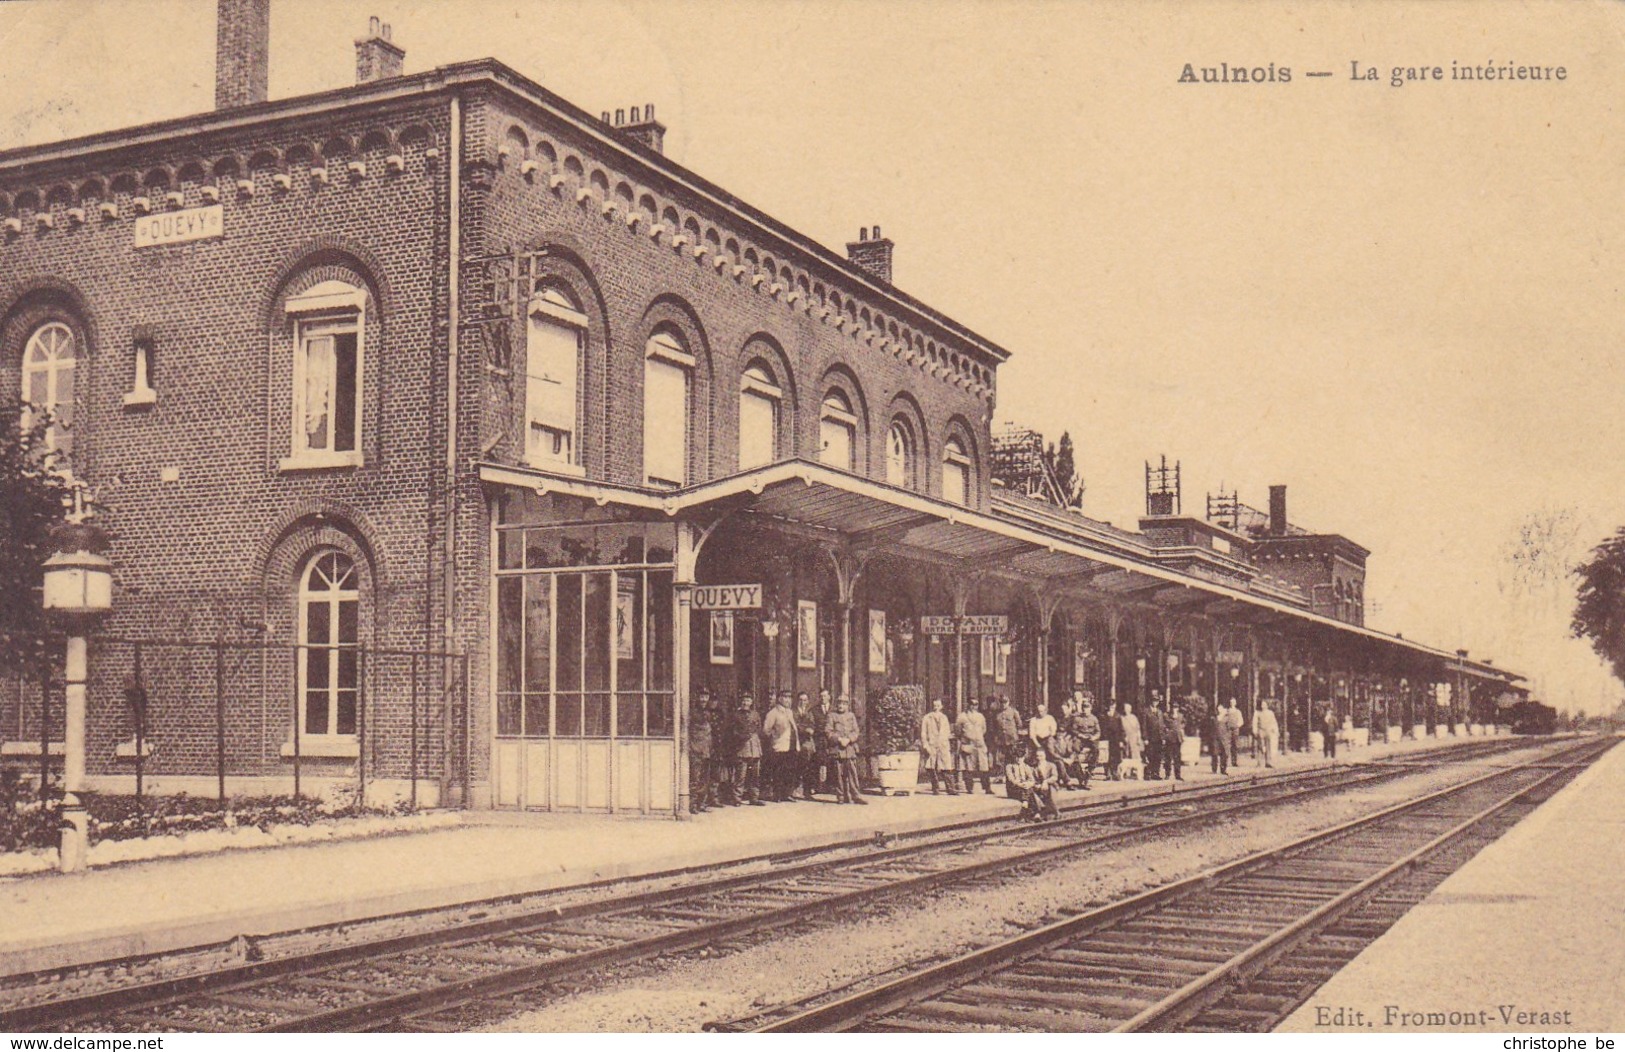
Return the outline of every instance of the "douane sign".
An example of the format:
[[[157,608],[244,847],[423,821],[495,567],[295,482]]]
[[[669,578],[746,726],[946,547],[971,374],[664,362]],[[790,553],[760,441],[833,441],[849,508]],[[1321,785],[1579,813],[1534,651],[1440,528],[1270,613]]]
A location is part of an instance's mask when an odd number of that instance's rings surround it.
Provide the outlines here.
[[[217,204],[138,217],[134,225],[134,244],[137,248],[215,238],[223,235],[223,205]]]
[[[759,609],[762,605],[762,585],[758,583],[748,584],[696,585],[691,592],[692,608],[699,610],[726,610]]]
[[[1005,635],[1008,631],[1008,619],[1006,615],[967,615],[960,619],[949,615],[926,615],[921,617],[921,630],[927,634],[940,635],[959,633],[971,635]]]

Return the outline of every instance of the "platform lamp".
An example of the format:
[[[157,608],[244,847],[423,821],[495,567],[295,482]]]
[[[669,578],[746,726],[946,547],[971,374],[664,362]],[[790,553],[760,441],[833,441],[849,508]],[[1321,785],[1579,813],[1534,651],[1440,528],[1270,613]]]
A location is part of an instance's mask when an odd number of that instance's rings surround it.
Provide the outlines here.
[[[775,695],[768,700],[769,708],[775,703],[778,685],[780,658],[777,641],[782,629],[777,608],[771,608],[761,622],[761,631],[768,643],[771,663],[770,691]]]
[[[113,563],[103,555],[109,541],[104,531],[92,522],[82,483],[73,488],[72,511],[51,534],[52,555],[43,563],[43,605],[46,611],[66,632],[64,765],[62,819],[59,866],[62,872],[73,872],[84,868],[88,843],[88,819],[78,795],[84,782],[88,657],[87,634],[99,618],[111,610]]]

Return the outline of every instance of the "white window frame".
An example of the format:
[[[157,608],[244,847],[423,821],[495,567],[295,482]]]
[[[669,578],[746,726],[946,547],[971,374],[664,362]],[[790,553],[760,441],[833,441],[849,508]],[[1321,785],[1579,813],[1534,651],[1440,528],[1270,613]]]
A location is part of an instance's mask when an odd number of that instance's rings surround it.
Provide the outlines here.
[[[913,483],[913,472],[915,455],[912,432],[902,420],[894,420],[888,428],[886,454],[886,480],[888,484],[901,488],[911,488]],[[897,435],[902,437],[897,444],[902,448],[900,458],[894,455],[894,439]]]
[[[339,653],[345,650],[356,651],[355,682],[349,687],[355,692],[357,728],[361,726],[361,706],[362,702],[360,657],[361,614],[358,564],[344,553],[329,549],[318,552],[306,561],[299,582],[297,619],[298,623],[298,656],[297,667],[299,710],[296,715],[301,747],[308,741],[314,754],[325,743],[333,744],[359,741],[357,733],[337,733],[339,693],[345,689],[339,682]],[[328,671],[326,732],[311,732],[306,729],[308,698],[308,653],[311,648],[327,651]],[[339,629],[341,604],[355,603],[357,639],[352,643],[337,642],[312,644],[309,637],[309,613],[311,605],[323,603],[328,609],[330,635],[336,640]],[[312,589],[310,583],[319,563],[328,556],[336,556],[348,566],[347,577],[356,587]]]
[[[831,389],[824,397],[820,411],[820,462],[846,471],[857,471],[858,418],[844,393],[838,389]],[[848,454],[844,463],[838,463],[829,457],[831,449],[830,435],[836,428],[843,432]]]
[[[740,383],[739,430],[738,454],[740,470],[747,470],[776,462],[779,452],[778,436],[781,425],[781,415],[783,408],[783,389],[774,382],[771,376],[758,366],[752,366],[745,371]],[[754,398],[771,406],[771,430],[768,459],[760,463],[745,463],[746,398]]]
[[[330,280],[319,283],[304,293],[289,299],[283,310],[293,321],[292,419],[290,432],[291,452],[279,465],[282,471],[359,466],[364,462],[363,448],[365,393],[365,291],[344,281]],[[337,434],[334,428],[334,414],[330,408],[327,428],[329,447],[325,449],[309,449],[304,425],[308,356],[306,341],[310,336],[340,333],[353,330],[356,339],[352,450],[336,450]],[[337,395],[337,373],[330,378],[330,396]]]
[[[948,440],[944,447],[942,485],[942,495],[944,500],[964,506],[970,506],[973,486],[971,460],[963,445],[956,437]],[[950,495],[948,483],[951,471],[960,481],[963,490],[958,499]]]
[[[54,416],[65,400],[72,414],[75,410],[74,390],[79,360],[79,340],[73,329],[63,321],[51,320],[38,325],[30,334],[23,351],[21,363],[21,398],[24,407],[21,416],[21,427],[24,432],[33,427],[33,411],[41,410]],[[45,431],[44,448],[46,452],[58,452],[61,427],[53,421]],[[43,373],[46,383],[45,402],[40,405],[30,402],[30,391],[34,377]],[[67,343],[55,342],[47,350],[42,339],[47,332],[63,334]],[[33,361],[36,349],[46,352],[46,361],[37,364]],[[68,353],[64,358],[60,351],[65,345]],[[62,388],[65,380],[67,389],[64,400]]]
[[[686,484],[686,473],[689,456],[689,434],[688,423],[691,410],[693,376],[696,360],[674,334],[663,330],[654,334],[646,343],[644,422],[644,450],[645,480],[647,484],[664,488],[680,487]],[[650,369],[670,368],[681,372],[683,387],[679,434],[675,437],[679,452],[676,458],[677,471],[658,474],[650,472],[652,439],[671,436],[659,436],[652,433],[648,424],[654,415],[650,395],[654,388],[650,381]]]
[[[582,390],[583,359],[588,321],[586,314],[573,306],[563,291],[551,286],[537,292],[531,299],[527,309],[526,348],[526,392],[524,418],[523,460],[529,465],[575,475],[585,475],[581,448]],[[538,371],[539,361],[531,352],[530,336],[533,319],[540,317],[576,333],[573,387],[574,401],[567,427],[558,426],[565,422],[537,420],[533,414],[530,385],[534,383],[557,383]],[[541,450],[538,440],[552,438],[554,450]]]

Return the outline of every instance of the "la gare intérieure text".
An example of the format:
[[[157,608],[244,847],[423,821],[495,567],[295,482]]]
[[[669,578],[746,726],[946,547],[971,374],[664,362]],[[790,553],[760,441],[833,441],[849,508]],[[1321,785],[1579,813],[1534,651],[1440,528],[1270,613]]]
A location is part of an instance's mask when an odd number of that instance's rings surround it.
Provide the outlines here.
[[[1384,69],[1351,59],[1345,80],[1367,83],[1386,83],[1393,88],[1427,81],[1487,82],[1536,81],[1547,82],[1568,80],[1566,67],[1489,61],[1481,65],[1452,61],[1448,67],[1439,65],[1395,65]],[[1213,67],[1188,63],[1184,65],[1178,78],[1180,84],[1285,84],[1293,82],[1294,72],[1291,67],[1270,63],[1266,66],[1231,65],[1223,62]],[[1313,77],[1332,77],[1332,71],[1314,71],[1306,75]]]

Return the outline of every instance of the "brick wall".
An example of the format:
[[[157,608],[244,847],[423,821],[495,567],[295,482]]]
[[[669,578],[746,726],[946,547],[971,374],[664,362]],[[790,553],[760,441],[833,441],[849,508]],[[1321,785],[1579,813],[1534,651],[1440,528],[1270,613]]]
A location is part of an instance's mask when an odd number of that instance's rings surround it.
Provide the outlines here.
[[[363,642],[376,648],[441,648],[437,568],[430,555],[439,535],[444,486],[443,420],[444,294],[446,108],[443,100],[387,111],[358,107],[318,125],[287,120],[204,141],[182,137],[160,146],[85,156],[54,172],[0,172],[20,232],[0,239],[0,386],[16,393],[23,342],[43,319],[70,323],[81,340],[75,383],[74,471],[98,490],[117,568],[114,613],[100,631],[105,636],[289,643],[295,638],[293,589],[312,547],[347,547],[365,568]],[[279,467],[292,445],[292,325],[281,309],[285,297],[333,277],[366,290],[361,466],[294,472]],[[210,654],[147,651],[145,672],[157,682],[184,683],[156,719],[154,770],[190,774],[213,770],[215,722]],[[234,770],[280,772],[291,701],[287,670],[231,668],[227,724]],[[111,754],[132,731],[121,693],[131,655],[110,644],[94,656],[88,758],[92,774],[130,768]],[[173,191],[187,209],[210,203],[213,187],[224,210],[223,237],[138,250],[132,241],[139,197],[163,211]],[[126,407],[136,337],[150,340],[155,405]],[[376,728],[387,735],[404,717],[379,708]],[[386,749],[386,766],[406,762]]]

